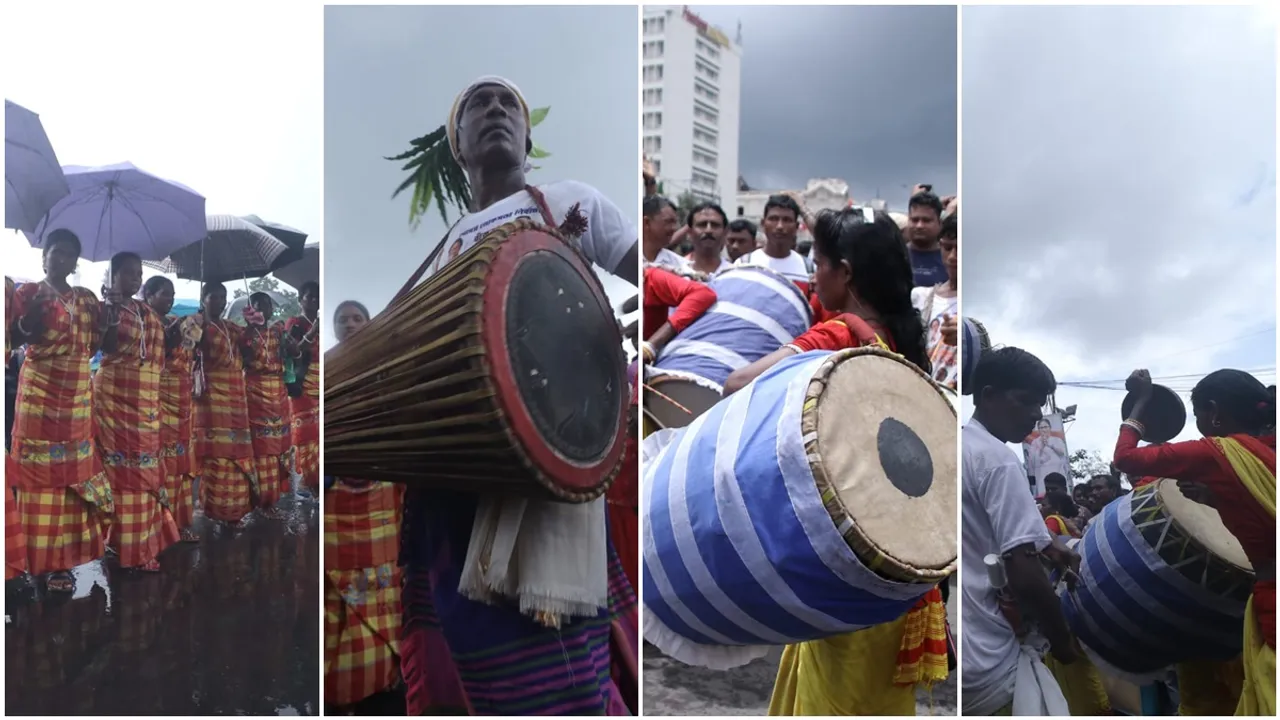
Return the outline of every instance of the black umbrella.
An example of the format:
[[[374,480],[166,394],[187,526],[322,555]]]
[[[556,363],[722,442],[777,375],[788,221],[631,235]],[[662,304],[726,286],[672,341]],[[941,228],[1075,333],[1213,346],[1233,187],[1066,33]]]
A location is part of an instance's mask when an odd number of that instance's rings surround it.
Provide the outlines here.
[[[231,215],[209,215],[207,219],[208,235],[205,239],[182,248],[161,261],[145,263],[150,266],[183,279],[205,282],[221,282],[262,277],[270,273],[273,266],[281,256],[290,250],[290,244],[274,236],[256,225]],[[297,243],[299,257],[305,240]]]
[[[255,215],[245,215],[241,219],[264,230],[269,234],[285,243],[288,249],[275,260],[271,269],[273,271],[299,261],[304,257],[304,249],[308,235],[306,232],[283,224],[266,221]]]

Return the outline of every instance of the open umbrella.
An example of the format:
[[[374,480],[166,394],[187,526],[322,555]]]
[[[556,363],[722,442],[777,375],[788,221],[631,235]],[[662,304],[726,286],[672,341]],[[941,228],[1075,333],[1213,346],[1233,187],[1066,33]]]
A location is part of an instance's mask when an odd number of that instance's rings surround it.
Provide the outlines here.
[[[82,244],[82,259],[95,262],[108,260],[118,252],[129,251],[137,253],[145,260],[159,260],[174,251],[205,237],[205,197],[184,185],[152,175],[127,162],[103,167],[63,166],[71,192],[55,204],[32,232],[24,232],[32,247],[43,248],[43,240],[51,230],[64,228],[76,233]]]
[[[284,283],[300,291],[302,286],[308,282],[319,282],[320,277],[319,242],[306,243],[301,259],[281,266],[277,263],[277,268],[273,270],[271,274]]]
[[[267,275],[278,257],[288,249],[286,244],[257,226],[233,215],[210,215],[207,219],[208,237],[173,252],[161,261],[146,262],[150,266],[183,279],[205,282],[224,282],[229,280],[257,278]]]
[[[17,230],[34,231],[41,219],[56,203],[70,192],[67,181],[50,142],[37,114],[5,99],[5,227]]]
[[[247,295],[235,299],[228,304],[224,314],[228,318],[238,318],[242,317],[245,307],[248,303],[249,298]],[[261,291],[268,295],[272,300],[277,309],[288,303],[288,299],[280,293],[272,291]]]
[[[308,236],[306,232],[283,224],[262,220],[258,215],[247,215],[240,218],[264,230],[269,234],[285,243],[288,249],[275,260],[272,270],[300,260],[303,256],[304,247]]]

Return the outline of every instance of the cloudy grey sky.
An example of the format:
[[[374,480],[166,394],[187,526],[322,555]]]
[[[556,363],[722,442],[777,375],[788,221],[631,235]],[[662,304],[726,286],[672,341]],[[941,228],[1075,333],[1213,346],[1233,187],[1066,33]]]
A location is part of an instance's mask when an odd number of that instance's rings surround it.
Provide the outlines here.
[[[1250,8],[967,7],[963,11],[963,193],[962,312],[986,322],[995,343],[1022,347],[1045,359],[1060,380],[1124,379],[1134,367],[1148,367],[1154,376],[1201,375],[1221,367],[1272,369],[1259,378],[1275,384],[1276,261],[1275,16]],[[1059,389],[1058,405],[1079,405],[1079,419],[1067,434],[1070,449],[1099,449],[1109,458],[1115,440],[1123,391]],[[1169,384],[1189,389],[1195,378]],[[1182,438],[1196,436],[1191,423]]]
[[[552,153],[529,178],[532,183],[571,179],[591,184],[616,203],[626,216],[637,222],[640,185],[638,14],[637,7],[327,6],[324,13],[325,318],[342,300],[357,299],[378,313],[447,231],[435,208],[415,233],[408,225],[409,192],[393,201],[390,194],[407,174],[383,157],[402,153],[412,140],[443,125],[455,95],[480,75],[501,75],[517,83],[532,107],[551,106],[550,114],[534,133],[539,144]],[[326,326],[326,345],[334,341]]]
[[[956,191],[957,28],[955,7],[835,6],[693,6],[692,10],[733,37],[740,20],[743,38],[740,155],[740,172],[753,186],[768,189],[803,187],[813,177],[840,177],[848,181],[855,200],[875,198],[877,190],[894,207],[901,207],[915,182],[930,183],[944,195]]]

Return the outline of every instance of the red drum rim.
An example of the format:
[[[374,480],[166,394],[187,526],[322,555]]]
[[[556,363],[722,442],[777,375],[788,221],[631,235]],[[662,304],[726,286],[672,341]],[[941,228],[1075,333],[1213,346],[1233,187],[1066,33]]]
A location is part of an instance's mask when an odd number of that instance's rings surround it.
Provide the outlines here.
[[[486,352],[486,358],[491,370],[490,377],[497,389],[496,400],[504,415],[505,422],[525,456],[539,473],[554,481],[553,491],[567,489],[589,493],[606,486],[621,463],[625,447],[628,402],[625,392],[620,391],[619,411],[616,420],[614,441],[604,455],[588,463],[575,462],[556,451],[537,428],[523,401],[506,344],[508,290],[517,269],[527,256],[538,251],[551,252],[570,264],[590,285],[600,312],[612,317],[613,312],[593,271],[573,248],[555,236],[537,230],[525,229],[510,234],[495,254],[482,297],[483,301],[481,337],[486,348],[503,348],[503,352]],[[625,365],[619,365],[617,380],[622,388],[626,387]],[[617,343],[620,356],[622,342],[620,334]]]

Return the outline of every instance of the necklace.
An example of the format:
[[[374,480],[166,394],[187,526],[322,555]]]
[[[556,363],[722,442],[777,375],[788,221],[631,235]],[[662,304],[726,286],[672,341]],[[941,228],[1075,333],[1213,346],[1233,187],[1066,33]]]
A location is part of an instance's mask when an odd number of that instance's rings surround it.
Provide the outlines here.
[[[141,310],[134,306],[134,301],[130,300],[127,305],[122,306],[130,312],[135,318],[137,322],[138,341],[140,357],[140,364],[144,364],[147,358],[146,347],[146,335],[147,325]]]

